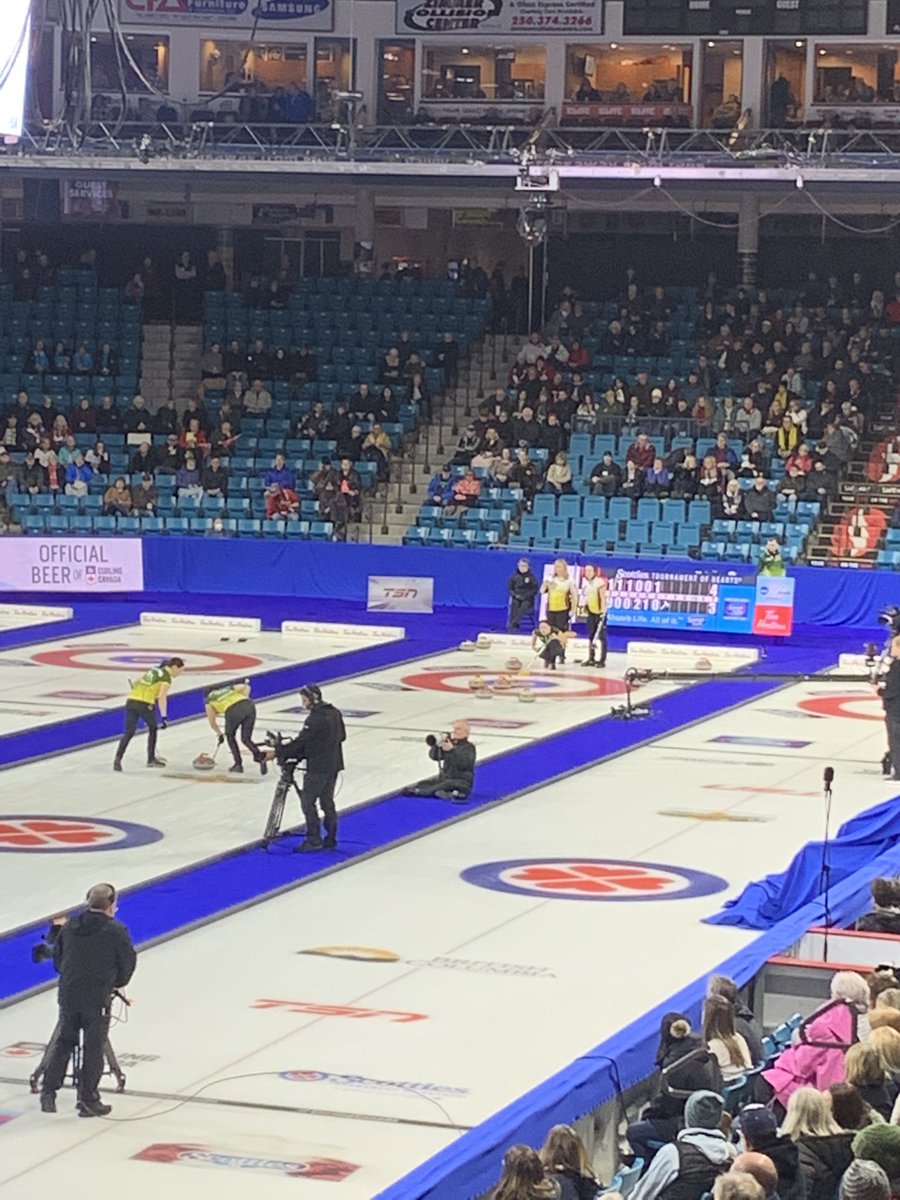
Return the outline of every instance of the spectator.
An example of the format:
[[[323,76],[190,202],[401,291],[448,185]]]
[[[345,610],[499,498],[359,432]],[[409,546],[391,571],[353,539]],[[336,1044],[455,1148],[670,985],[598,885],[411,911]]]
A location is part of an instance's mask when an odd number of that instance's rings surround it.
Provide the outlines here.
[[[764,477],[758,475],[754,480],[752,487],[743,494],[743,500],[744,512],[747,519],[763,522],[769,522],[773,520],[776,503],[775,497]]]
[[[135,514],[152,516],[158,508],[159,496],[151,474],[144,473],[132,494],[132,507]]]
[[[688,1018],[679,1013],[665,1014],[662,1020],[655,1064],[660,1072],[660,1085],[655,1097],[641,1115],[640,1120],[629,1125],[626,1136],[635,1154],[649,1164],[657,1151],[656,1144],[674,1142],[683,1121],[686,1098],[684,1092],[721,1091],[722,1079],[718,1064],[698,1036],[692,1033]]]
[[[475,476],[471,467],[466,467],[462,475],[455,477],[452,500],[454,506],[471,508],[476,506],[481,492],[481,484]]]
[[[200,472],[197,460],[191,453],[186,453],[182,464],[175,473],[175,483],[176,491],[179,502],[189,499],[199,500],[204,495],[200,480]]]
[[[337,488],[345,500],[347,507],[347,522],[352,523],[358,523],[362,518],[362,484],[360,475],[353,467],[351,460],[343,457],[340,464],[340,469],[336,482]]]
[[[560,451],[555,457],[546,474],[544,482],[544,491],[553,495],[574,494],[574,488],[572,480],[572,472],[565,453]]]
[[[782,554],[781,547],[777,539],[773,537],[768,539],[760,554],[758,562],[758,572],[760,576],[780,577],[786,575],[786,568]]]
[[[103,498],[103,511],[105,515],[114,516],[130,516],[132,509],[132,497],[124,477],[116,477],[114,482],[105,492]]]
[[[672,473],[672,489],[671,494],[673,498],[690,500],[697,494],[699,472],[696,460],[693,454],[687,452],[680,463],[676,463]]]
[[[96,416],[89,397],[82,396],[76,409],[72,414],[71,425],[72,432],[77,435],[81,434],[92,433],[96,432]]]
[[[854,1085],[845,1082],[833,1084],[827,1089],[832,1112],[835,1120],[841,1129],[855,1132],[873,1123],[879,1123],[882,1119],[869,1105]]]
[[[224,364],[224,359],[219,342],[212,342],[206,351],[201,355],[200,368],[202,384],[204,388],[212,388],[223,391],[226,385],[226,378]]]
[[[122,428],[126,435],[131,435],[137,433],[144,433],[151,434],[153,427],[153,419],[146,407],[143,395],[138,394],[134,396],[131,406],[122,417]]]
[[[762,424],[762,415],[750,396],[744,398],[740,408],[736,413],[734,419],[734,430],[736,435],[746,440],[751,436],[760,432]]]
[[[296,519],[299,509],[299,499],[293,488],[284,486],[276,482],[267,488],[266,495],[266,515],[268,519]]]
[[[646,433],[640,431],[626,453],[626,468],[628,463],[632,463],[644,472],[652,466],[656,455],[655,449]]]
[[[690,1096],[685,1105],[685,1127],[677,1136],[676,1141],[665,1146],[658,1152],[632,1194],[633,1200],[656,1200],[677,1183],[686,1190],[684,1194],[700,1196],[711,1189],[717,1177],[728,1170],[736,1152],[721,1129],[724,1106],[721,1096],[711,1091],[697,1091]]]
[[[882,1168],[889,1181],[890,1193],[892,1197],[900,1196],[900,1127],[886,1124],[873,1124],[856,1133],[852,1142],[852,1151],[855,1158],[875,1163]]]
[[[171,398],[159,408],[154,416],[154,429],[156,433],[167,435],[171,433],[178,435],[181,427],[175,400]]]
[[[5,445],[0,442],[0,494],[11,494],[17,490],[21,474],[19,466],[10,457]]]
[[[201,485],[204,493],[208,496],[221,498],[227,500],[229,480],[229,473],[223,466],[220,459],[217,455],[213,455],[201,473]]]
[[[0,438],[0,444],[7,450],[14,451],[21,448],[21,434],[18,423],[19,419],[17,413],[9,413],[5,419],[5,427]],[[896,511],[900,512],[900,508]]]
[[[737,986],[734,980],[722,975],[715,975],[710,978],[708,985],[708,995],[724,997],[732,1006],[734,1015],[734,1024],[736,1033],[743,1037],[748,1049],[752,1064],[762,1063],[764,1057],[762,1043],[762,1030],[752,1011],[740,998]]]
[[[254,378],[250,387],[243,395],[242,401],[244,410],[248,413],[258,415],[266,415],[272,407],[272,397],[270,393],[264,386],[261,378]]]
[[[893,878],[879,878],[872,881],[871,890],[874,908],[857,921],[856,928],[862,931],[900,935],[900,880]],[[876,1028],[875,1012],[871,1018],[872,1027]]]
[[[44,468],[44,489],[51,494],[58,494],[62,492],[64,484],[64,472],[58,460],[56,453],[51,450],[46,456],[46,462]]]
[[[319,467],[313,473],[310,478],[313,488],[317,493],[323,489],[328,482],[336,483],[337,472],[332,465],[331,458],[326,455],[321,458]]]
[[[705,1002],[703,1016],[703,1037],[709,1050],[716,1058],[720,1068],[723,1080],[727,1084],[742,1075],[753,1066],[749,1049],[743,1036],[735,1031],[735,1008],[723,995],[709,994]]]
[[[73,461],[78,449],[73,435],[69,434],[66,438],[64,444],[57,448],[57,454],[58,460],[61,466],[66,467]]]
[[[594,1200],[599,1190],[599,1185],[592,1169],[586,1147],[573,1129],[566,1125],[556,1125],[550,1130],[539,1156],[548,1178],[556,1183],[559,1188],[560,1200]]]
[[[45,490],[44,470],[32,451],[28,451],[25,456],[21,478],[21,485],[27,494],[32,495],[42,494]]]
[[[78,346],[72,359],[72,370],[74,374],[88,375],[93,371],[94,361],[93,356],[88,350],[86,344],[82,342]]]
[[[714,1186],[713,1195],[716,1200],[722,1200],[729,1195],[749,1197],[753,1191],[744,1180],[752,1180],[757,1186],[757,1200],[767,1200],[778,1195],[778,1173],[774,1163],[767,1155],[752,1151],[744,1151],[737,1156],[728,1174],[720,1177]],[[736,1179],[740,1180],[740,1194],[730,1193],[725,1186],[727,1180],[733,1184]]]
[[[801,1176],[804,1180],[806,1200],[833,1200],[842,1174],[854,1157],[851,1145],[854,1135],[850,1132],[841,1130],[831,1113],[828,1099],[814,1087],[804,1085],[793,1092],[788,1103],[786,1117],[781,1131],[797,1144]]]
[[[721,518],[733,520],[741,518],[744,510],[743,503],[743,497],[738,479],[731,479],[727,483],[721,497],[718,514]]]
[[[88,450],[85,456],[85,461],[89,464],[96,475],[109,475],[111,470],[110,457],[105,445],[102,441],[97,441],[92,448]]]
[[[68,425],[66,418],[63,414],[57,414],[54,418],[50,427],[50,438],[52,444],[55,450],[64,445],[71,432]]]
[[[634,460],[626,460],[625,470],[620,479],[617,495],[634,500],[640,499],[644,495],[645,481],[645,472],[637,466]]]
[[[874,1161],[858,1158],[851,1163],[842,1176],[838,1193],[838,1200],[890,1200],[892,1193],[891,1184],[883,1168]]]
[[[54,373],[59,374],[68,374],[71,368],[71,359],[64,342],[60,340],[56,342],[51,360]]]
[[[671,474],[664,461],[661,457],[657,456],[654,460],[652,466],[646,473],[644,495],[660,498],[666,498],[670,493],[672,482]]]
[[[112,396],[104,395],[101,400],[101,405],[96,417],[96,428],[98,433],[114,433],[124,429],[124,422],[122,417],[115,406]]]
[[[118,375],[118,355],[109,342],[103,342],[93,365],[93,374],[105,377],[112,377]]]
[[[376,475],[379,481],[384,482],[389,478],[389,465],[391,450],[391,439],[383,430],[380,424],[376,422],[372,425],[369,433],[365,438],[362,445],[362,456],[365,460],[376,464]]]
[[[430,480],[427,491],[427,499],[429,504],[444,507],[452,502],[454,487],[454,481],[450,465],[446,463]]]
[[[88,486],[93,475],[90,465],[86,463],[81,452],[77,451],[65,470],[65,494],[70,495],[81,496],[87,494]]]
[[[273,465],[266,473],[264,477],[264,487],[269,490],[273,485],[277,484],[284,488],[293,490],[295,486],[295,476],[293,470],[286,466],[285,459],[283,453],[277,453],[274,458]]]
[[[605,450],[600,461],[594,468],[586,481],[593,495],[610,497],[618,494],[622,477],[621,468],[614,462],[612,453]]]
[[[499,455],[494,459],[490,471],[493,483],[499,487],[505,487],[508,483],[514,463],[511,450],[504,446]]]
[[[4,494],[0,491],[0,535],[20,534],[22,531],[21,525],[15,521],[9,503]]]
[[[149,440],[140,443],[131,457],[129,464],[129,471],[132,475],[147,472],[152,473],[155,468],[156,458],[151,444]]]
[[[492,1192],[490,1200],[560,1200],[560,1189],[554,1181],[546,1177],[543,1164],[537,1153],[528,1146],[516,1145],[507,1150],[503,1163],[503,1172],[500,1180]]]
[[[707,454],[704,458],[697,477],[696,494],[699,499],[705,499],[715,506],[718,502],[720,494],[724,489],[724,481],[721,473],[712,454]]]
[[[878,1033],[879,1042],[860,1042],[848,1048],[845,1058],[846,1082],[856,1087],[863,1100],[886,1121],[890,1120],[893,1108],[898,1092],[898,1087],[886,1069],[887,1061],[894,1063],[898,1061],[896,1045],[892,1050],[888,1040],[892,1038],[900,1043],[900,1035],[893,1030],[883,1028]]]
[[[737,457],[729,445],[726,433],[720,432],[716,437],[715,444],[710,452],[711,456],[715,461],[718,470],[726,475],[738,466]]]
[[[455,388],[458,374],[459,348],[451,332],[447,331],[436,347],[433,356],[433,365],[442,369],[443,373],[445,386],[451,390]]]
[[[800,1170],[797,1145],[787,1136],[779,1134],[776,1117],[771,1109],[760,1104],[745,1106],[740,1112],[740,1132],[746,1150],[765,1155],[774,1165],[777,1176],[777,1194],[780,1200],[804,1200],[804,1182]]]

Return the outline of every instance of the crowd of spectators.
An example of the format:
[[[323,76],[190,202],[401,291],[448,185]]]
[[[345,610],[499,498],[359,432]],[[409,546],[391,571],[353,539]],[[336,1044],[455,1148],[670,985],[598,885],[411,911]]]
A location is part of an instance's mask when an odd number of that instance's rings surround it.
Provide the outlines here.
[[[514,1146],[505,1157],[502,1177],[491,1200],[587,1200],[601,1194],[612,1195],[628,1176],[627,1192],[633,1200],[847,1200],[895,1200],[900,1194],[900,993],[894,971],[881,968],[866,978],[847,970],[833,975],[830,1000],[803,1023],[804,1035],[773,1057],[751,1012],[741,1002],[734,981],[719,975],[710,980],[700,1032],[694,1032],[686,1015],[670,1012],[663,1018],[657,1055],[657,1094],[626,1131],[631,1150],[611,1187],[604,1187],[596,1177],[584,1145],[572,1128],[555,1126],[539,1153],[526,1146]]]
[[[891,392],[892,352],[890,329],[900,322],[900,273],[891,282],[897,298],[889,303],[856,273],[844,283],[832,274],[822,281],[812,272],[799,294],[790,298],[751,288],[725,289],[710,276],[694,324],[694,356],[684,376],[656,377],[647,363],[666,359],[671,347],[670,320],[676,305],[661,284],[642,289],[631,270],[617,299],[617,314],[600,328],[590,309],[568,288],[545,329],[530,332],[515,356],[506,385],[483,400],[473,420],[463,429],[450,466],[467,469],[464,486],[447,470],[433,479],[428,498],[441,506],[477,506],[479,484],[520,486],[529,507],[536,493],[693,499],[709,499],[715,517],[770,522],[779,500],[826,501],[837,496],[842,472],[858,449],[870,417]],[[608,450],[578,475],[568,451],[574,433],[613,434],[628,442],[624,455]],[[609,369],[611,361],[635,363],[633,369]]]

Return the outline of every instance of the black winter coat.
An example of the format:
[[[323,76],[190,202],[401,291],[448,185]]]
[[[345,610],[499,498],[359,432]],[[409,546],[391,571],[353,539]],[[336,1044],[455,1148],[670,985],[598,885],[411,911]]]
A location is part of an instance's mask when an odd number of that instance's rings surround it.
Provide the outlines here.
[[[312,775],[335,775],[344,769],[342,746],[346,736],[343,719],[339,709],[323,701],[312,708],[298,737],[285,745],[279,758],[306,762],[308,773]]]
[[[61,1008],[89,1011],[107,1004],[113,990],[126,986],[135,971],[136,955],[128,930],[123,924],[101,912],[87,911],[70,920],[59,932],[53,944],[53,961],[59,976],[59,1000]]]
[[[843,1173],[853,1160],[851,1144],[856,1132],[849,1131],[838,1134],[818,1137],[801,1137],[797,1142],[800,1170],[804,1180],[806,1200],[833,1200]]]

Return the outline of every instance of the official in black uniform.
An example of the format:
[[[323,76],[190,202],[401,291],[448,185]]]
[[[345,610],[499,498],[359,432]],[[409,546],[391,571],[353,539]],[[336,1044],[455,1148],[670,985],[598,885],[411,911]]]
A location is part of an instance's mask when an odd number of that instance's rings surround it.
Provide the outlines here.
[[[106,883],[94,885],[87,896],[87,909],[63,925],[54,942],[53,962],[60,976],[58,996],[60,1014],[56,1042],[46,1067],[41,1094],[41,1110],[49,1113],[56,1112],[56,1092],[63,1083],[67,1065],[83,1031],[83,1048],[77,1103],[81,1117],[107,1116],[112,1108],[100,1101],[99,1087],[104,1061],[104,1048],[108,1035],[112,992],[128,984],[135,970],[136,954],[127,928],[115,919],[117,900],[115,888]]]
[[[306,839],[295,848],[302,853],[337,848],[337,815],[333,799],[338,775],[344,768],[342,747],[346,734],[342,715],[336,707],[323,701],[320,688],[310,684],[300,690],[301,700],[309,715],[297,738],[284,744],[279,751],[279,758],[306,762],[306,772],[301,794],[301,805],[306,825]],[[319,806],[326,835],[322,840]],[[274,757],[275,751],[269,750],[268,757]]]
[[[530,617],[533,625],[535,601],[540,588],[539,581],[531,569],[529,560],[523,557],[518,562],[516,570],[508,581],[508,591],[510,598],[508,624],[510,631],[518,631],[524,617]]]
[[[888,749],[893,771],[893,779],[900,782],[900,634],[893,637],[890,648],[891,662],[884,680],[879,689],[883,705],[888,743]]]
[[[460,720],[453,723],[451,734],[439,743],[436,739],[430,744],[429,757],[439,764],[439,774],[413,785],[406,790],[408,794],[449,799],[456,803],[465,803],[473,787],[476,758],[476,747],[468,740],[470,729],[467,722]]]

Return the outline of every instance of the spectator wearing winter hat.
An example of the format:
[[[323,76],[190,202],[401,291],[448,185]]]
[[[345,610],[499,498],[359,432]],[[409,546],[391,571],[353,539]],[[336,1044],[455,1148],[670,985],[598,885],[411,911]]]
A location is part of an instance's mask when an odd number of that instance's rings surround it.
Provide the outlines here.
[[[856,1133],[853,1139],[852,1150],[855,1159],[867,1160],[878,1164],[883,1170],[888,1179],[892,1198],[900,1196],[900,1127],[886,1124],[874,1124]]]
[[[890,1182],[882,1167],[876,1162],[865,1159],[856,1159],[848,1167],[841,1178],[838,1194],[838,1200],[890,1200],[891,1194]]]
[[[724,1105],[721,1095],[708,1091],[696,1091],[688,1099],[685,1106],[685,1128],[679,1133],[675,1143],[662,1147],[632,1194],[634,1200],[656,1200],[677,1183],[686,1195],[700,1196],[711,1190],[718,1176],[728,1170],[737,1152],[721,1130]]]
[[[798,1148],[790,1137],[779,1134],[776,1117],[772,1110],[761,1104],[747,1106],[741,1111],[739,1121],[741,1135],[746,1150],[764,1155],[774,1163],[777,1174],[777,1192],[780,1200],[804,1200],[804,1183],[800,1173]]]

